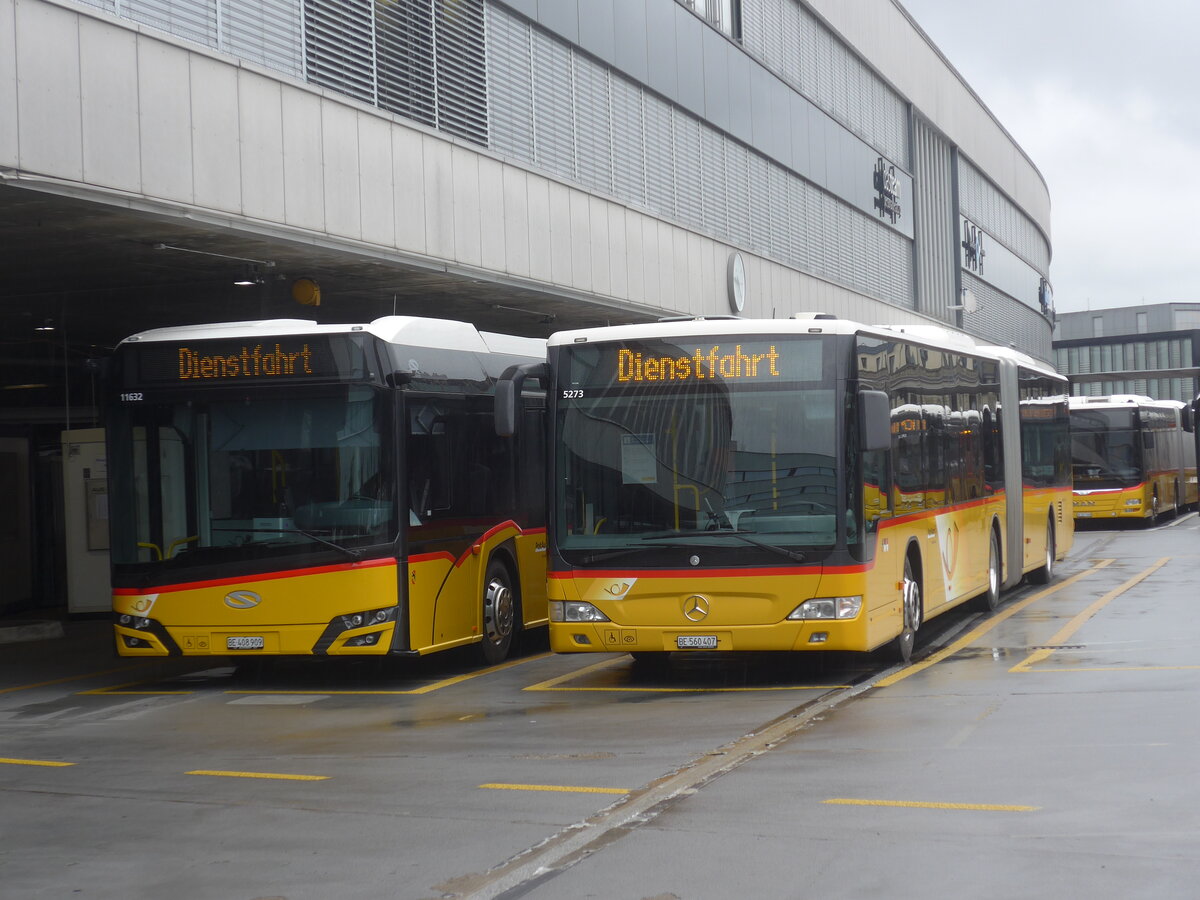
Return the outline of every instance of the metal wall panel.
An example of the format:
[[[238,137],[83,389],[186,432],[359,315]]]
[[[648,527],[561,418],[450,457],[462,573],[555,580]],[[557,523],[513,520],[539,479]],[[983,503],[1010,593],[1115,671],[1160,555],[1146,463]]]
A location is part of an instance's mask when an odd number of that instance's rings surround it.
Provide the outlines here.
[[[76,16],[69,10],[40,3],[19,3],[16,7],[16,26],[23,39],[16,45],[16,68],[22,84],[38,85],[37,94],[23,89],[18,95],[19,167],[35,172],[52,172],[60,177],[82,181],[83,172],[78,30]],[[45,115],[51,109],[59,111],[57,116]]]
[[[82,128],[83,177],[89,183],[130,191],[139,191],[141,182],[136,60],[136,34],[115,29],[87,18],[80,18],[79,23],[79,61]]]
[[[241,213],[241,162],[239,150],[238,87],[237,69],[215,59],[193,55],[189,66],[192,121],[191,133],[193,166],[192,173],[195,187],[194,202],[199,206]]]
[[[141,190],[148,195],[185,203],[193,200],[190,105],[189,54],[185,49],[139,35],[137,44],[138,108],[143,123],[153,123],[153,127],[139,126],[141,169]]]
[[[314,130],[313,123],[320,121],[322,102],[321,98],[310,93],[293,90],[282,92],[282,122],[284,147],[282,161],[285,203],[285,223],[296,227],[317,230],[324,229],[325,209],[322,168],[323,162],[320,134]]]
[[[284,148],[281,82],[240,69],[238,80],[239,149],[242,175],[241,194],[242,210],[245,215],[269,221],[282,221],[285,214],[284,176],[279,162],[283,156]]]

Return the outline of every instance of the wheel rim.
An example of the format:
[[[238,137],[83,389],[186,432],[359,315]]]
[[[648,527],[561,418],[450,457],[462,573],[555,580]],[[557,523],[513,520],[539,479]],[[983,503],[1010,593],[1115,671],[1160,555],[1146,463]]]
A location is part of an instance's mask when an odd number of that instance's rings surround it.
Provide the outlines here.
[[[502,579],[495,577],[489,581],[484,595],[483,616],[484,638],[492,644],[502,644],[512,633],[515,609],[513,591]]]
[[[921,622],[920,588],[912,574],[911,566],[907,562],[904,571],[903,587],[902,592],[903,618],[902,631],[899,637],[902,659],[908,660],[915,642],[915,635]]]
[[[1048,526],[1046,541],[1046,556],[1045,569],[1047,581],[1052,576],[1055,559],[1054,531],[1052,526]]]
[[[1000,588],[999,553],[996,539],[994,533],[990,542],[989,571],[989,605],[994,607],[998,600]]]

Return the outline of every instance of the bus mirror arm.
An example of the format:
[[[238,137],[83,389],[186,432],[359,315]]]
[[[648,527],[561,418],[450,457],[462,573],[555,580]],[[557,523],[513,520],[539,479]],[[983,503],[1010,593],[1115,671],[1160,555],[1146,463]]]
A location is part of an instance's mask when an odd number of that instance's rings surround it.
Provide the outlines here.
[[[865,452],[888,450],[891,446],[891,403],[886,392],[874,390],[859,390],[858,395],[860,449]]]
[[[548,381],[548,369],[545,363],[531,363],[511,366],[505,370],[496,384],[494,413],[495,429],[498,436],[511,437],[516,433],[517,423],[517,402],[522,392],[525,380],[529,377],[537,377],[544,388]]]

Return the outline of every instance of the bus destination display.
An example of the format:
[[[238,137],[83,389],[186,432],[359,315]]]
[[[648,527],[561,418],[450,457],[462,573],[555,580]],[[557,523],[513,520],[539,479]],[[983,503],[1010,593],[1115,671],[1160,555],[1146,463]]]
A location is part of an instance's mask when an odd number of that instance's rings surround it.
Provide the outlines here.
[[[343,335],[276,336],[264,340],[206,341],[147,344],[136,348],[138,382],[148,384],[204,384],[354,379],[362,377],[364,370],[362,350]]]
[[[769,383],[819,381],[822,377],[823,354],[820,340],[751,340],[720,342],[649,342],[627,343],[615,347],[611,345],[576,346],[569,349],[572,360],[570,386],[576,388],[616,385],[629,386],[657,384],[681,385],[712,382],[765,384]]]

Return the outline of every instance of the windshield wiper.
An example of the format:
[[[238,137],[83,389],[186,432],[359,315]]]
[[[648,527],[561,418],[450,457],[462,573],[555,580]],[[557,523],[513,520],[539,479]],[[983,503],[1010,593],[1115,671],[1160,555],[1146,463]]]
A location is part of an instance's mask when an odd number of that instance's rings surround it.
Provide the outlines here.
[[[768,543],[748,536],[746,533],[738,531],[715,531],[703,533],[705,537],[726,536],[735,538],[752,545],[784,556],[796,562],[805,562],[809,558],[804,553]]]
[[[297,534],[338,551],[354,561],[360,561],[363,557],[363,551],[346,547],[328,539],[305,530],[293,528],[240,528],[238,529],[213,529],[214,531],[248,533],[291,534]]]

